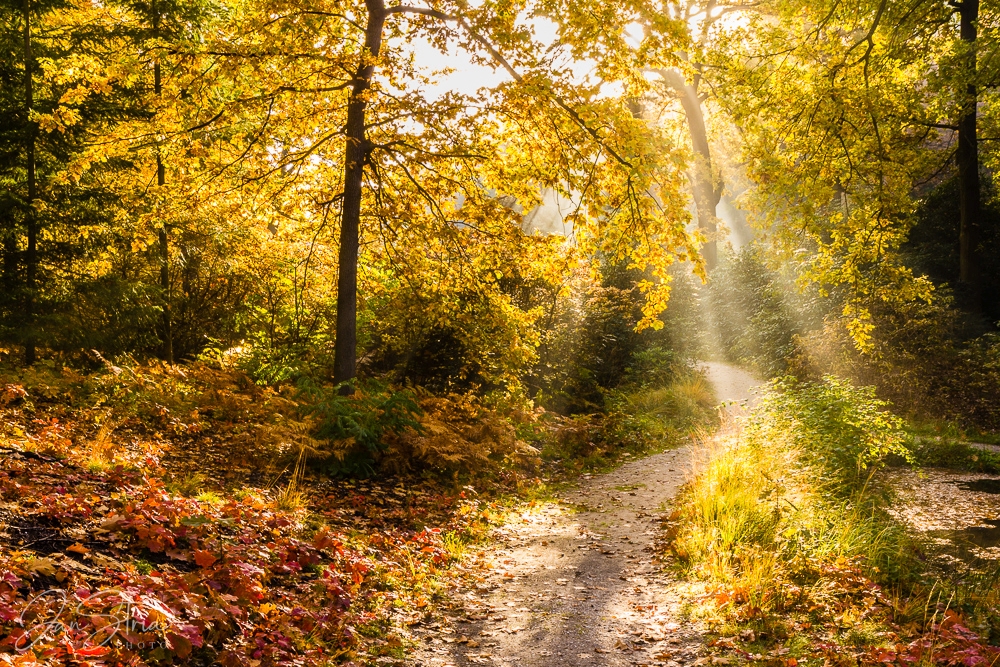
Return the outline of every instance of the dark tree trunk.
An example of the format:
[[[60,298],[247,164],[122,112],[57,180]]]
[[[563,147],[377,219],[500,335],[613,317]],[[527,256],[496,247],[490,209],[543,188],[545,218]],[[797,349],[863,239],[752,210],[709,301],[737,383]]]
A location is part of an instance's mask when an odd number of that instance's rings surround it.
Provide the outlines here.
[[[160,285],[163,302],[163,307],[161,323],[162,327],[162,355],[165,361],[171,364],[174,362],[172,334],[172,321],[169,264],[169,251],[167,227],[164,221],[158,232],[158,245],[160,269]],[[157,155],[157,184],[162,187],[165,183],[165,168],[159,155]],[[159,66],[156,65],[156,77],[159,82]]]
[[[172,322],[169,265],[169,244],[167,223],[163,221],[158,232],[158,244],[160,271],[160,284],[163,307],[161,321],[162,333],[161,331],[162,357],[168,363],[173,364],[174,360],[172,334]],[[161,69],[158,60],[154,65],[154,93],[157,98],[162,94]],[[158,150],[156,156],[157,178],[157,185],[161,187],[165,185],[165,168]],[[158,9],[154,3],[153,10],[154,31],[158,36],[160,19]]]
[[[9,223],[10,227],[4,230],[2,270],[2,286],[8,299],[15,293],[16,287],[16,279],[18,259],[18,240],[15,226],[15,222],[12,219]]]
[[[380,52],[386,15],[384,0],[366,0],[368,18],[364,51],[354,78],[347,112],[344,184],[338,272],[338,290],[334,377],[335,384],[349,382],[356,377],[357,333],[357,275],[359,247],[359,235],[364,168],[370,152],[366,136],[366,92],[370,87],[375,68],[375,61]],[[353,389],[345,384],[344,393],[350,393]]]
[[[35,333],[36,287],[38,262],[37,247],[37,221],[34,203],[36,198],[35,127],[30,118],[33,102],[33,66],[30,13],[30,0],[23,0],[24,36],[26,135],[27,198],[25,210],[27,245],[25,255],[25,307],[24,318],[26,331],[24,361],[28,366],[36,362],[36,337]]]
[[[967,75],[970,80],[966,87],[966,93],[958,125],[958,145],[956,157],[960,183],[960,265],[959,282],[965,305],[971,312],[980,313],[982,308],[982,280],[979,253],[981,214],[980,199],[980,184],[977,127],[977,89],[975,83],[977,64],[975,46],[979,8],[979,0],[964,0],[959,7],[961,39],[969,45]]]
[[[660,72],[666,82],[679,96],[687,123],[694,156],[691,175],[693,192],[699,227],[709,239],[701,250],[709,271],[717,266],[717,208],[723,189],[713,173],[711,150],[708,140],[704,116],[696,86],[687,83],[679,72],[672,70]]]

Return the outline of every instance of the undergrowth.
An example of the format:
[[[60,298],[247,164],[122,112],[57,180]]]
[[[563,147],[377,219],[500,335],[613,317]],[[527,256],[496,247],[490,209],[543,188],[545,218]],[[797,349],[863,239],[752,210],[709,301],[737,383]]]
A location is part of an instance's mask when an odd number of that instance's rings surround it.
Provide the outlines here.
[[[540,456],[553,474],[605,471],[627,458],[649,454],[679,446],[689,441],[692,436],[713,424],[717,418],[714,393],[702,373],[692,368],[682,367],[665,377],[650,371],[630,374],[634,379],[616,389],[607,391],[604,400],[607,412],[566,417],[540,411],[536,412],[534,420],[523,432],[540,452]]]
[[[204,362],[175,366],[124,359],[87,371],[46,362],[24,371],[8,370],[0,380],[0,486],[5,530],[0,539],[0,660],[14,655],[18,664],[217,664],[240,667],[366,662],[404,655],[407,625],[426,621],[442,595],[454,562],[473,565],[485,555],[477,547],[511,508],[532,504],[557,482],[580,470],[606,467],[630,454],[677,444],[711,414],[712,395],[694,371],[671,375],[664,388],[655,373],[608,393],[606,414],[568,417],[535,408],[524,400],[454,393],[441,395],[375,382],[359,383],[352,396],[342,396],[330,385],[286,382],[262,387],[236,367]],[[122,609],[142,620],[139,627],[120,633]]]
[[[880,472],[890,459],[912,463],[922,456],[911,452],[901,422],[870,391],[829,376],[819,383],[775,381],[749,417],[705,441],[696,478],[682,491],[668,525],[668,549],[679,565],[708,586],[701,611],[719,635],[714,644],[752,662],[789,665],[815,661],[826,665],[923,664],[989,665],[997,661],[1000,653],[988,644],[997,621],[998,592],[983,582],[942,582],[931,577],[922,547],[887,510],[893,497]]]

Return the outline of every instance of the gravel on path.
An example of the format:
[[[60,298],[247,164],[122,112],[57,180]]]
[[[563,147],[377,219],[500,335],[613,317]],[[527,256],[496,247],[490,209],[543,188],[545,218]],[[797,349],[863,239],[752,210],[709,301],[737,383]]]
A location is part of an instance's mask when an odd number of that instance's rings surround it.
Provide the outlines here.
[[[482,664],[534,667],[573,665],[604,666],[663,665],[674,667],[703,664],[703,627],[685,616],[684,606],[699,591],[697,585],[678,580],[654,559],[662,514],[692,469],[692,448],[688,446],[627,463],[607,474],[582,477],[579,483],[550,502],[512,516],[495,534],[493,544],[480,559],[487,567],[470,567],[465,583],[451,592],[443,620],[429,626],[415,625],[412,633],[418,644],[412,664],[438,667]],[[749,400],[749,389],[758,383],[742,370],[714,362],[705,370],[721,402]]]

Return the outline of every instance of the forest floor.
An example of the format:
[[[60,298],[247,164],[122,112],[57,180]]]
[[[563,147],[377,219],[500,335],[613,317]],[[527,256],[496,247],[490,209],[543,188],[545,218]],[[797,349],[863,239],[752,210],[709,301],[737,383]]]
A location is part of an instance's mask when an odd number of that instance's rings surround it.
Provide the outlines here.
[[[527,511],[512,514],[507,522],[495,531],[487,548],[465,567],[467,576],[457,578],[443,606],[443,616],[412,628],[412,638],[418,647],[413,656],[414,665],[438,667],[480,664],[537,666],[574,665],[683,665],[706,664],[704,628],[685,613],[691,602],[703,593],[698,585],[679,580],[658,559],[656,545],[665,509],[694,467],[695,448],[688,446],[632,461],[604,475],[586,475],[577,483]],[[752,400],[751,388],[760,383],[740,369],[713,361],[703,366],[720,402],[737,404]]]

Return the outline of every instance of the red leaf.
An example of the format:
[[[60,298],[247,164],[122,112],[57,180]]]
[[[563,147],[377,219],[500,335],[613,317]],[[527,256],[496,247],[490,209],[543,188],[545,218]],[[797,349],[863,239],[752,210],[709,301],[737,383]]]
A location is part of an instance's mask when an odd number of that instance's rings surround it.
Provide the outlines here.
[[[166,637],[168,646],[178,658],[184,659],[190,655],[192,648],[192,644],[190,640],[180,635],[173,633],[167,633]]]

